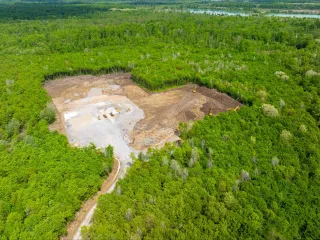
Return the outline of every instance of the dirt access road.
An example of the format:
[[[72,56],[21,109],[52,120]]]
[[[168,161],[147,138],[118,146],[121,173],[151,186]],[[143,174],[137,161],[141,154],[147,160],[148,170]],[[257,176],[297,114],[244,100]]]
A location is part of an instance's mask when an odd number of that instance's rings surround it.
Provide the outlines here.
[[[98,192],[90,199],[85,202],[81,208],[77,213],[74,220],[68,225],[67,230],[67,236],[64,236],[60,237],[60,240],[76,240],[81,239],[81,227],[89,225],[91,219],[95,210],[99,196],[106,193],[110,193],[113,189],[117,181],[120,170],[120,166],[121,166],[120,162],[116,157],[114,160],[112,171],[109,175],[108,177],[103,183],[99,192]]]

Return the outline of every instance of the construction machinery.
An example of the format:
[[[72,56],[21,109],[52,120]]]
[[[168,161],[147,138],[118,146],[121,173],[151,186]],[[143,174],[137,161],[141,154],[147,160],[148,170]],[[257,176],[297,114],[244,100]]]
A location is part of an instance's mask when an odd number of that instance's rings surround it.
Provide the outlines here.
[[[126,112],[130,112],[131,110],[129,107],[126,111]]]
[[[197,91],[197,88],[196,85],[192,91],[194,93],[198,92]]]
[[[234,108],[228,108],[227,111],[232,111],[230,110],[237,111],[240,109],[240,106],[238,106]]]
[[[211,116],[213,115],[212,107],[210,107],[208,115]]]

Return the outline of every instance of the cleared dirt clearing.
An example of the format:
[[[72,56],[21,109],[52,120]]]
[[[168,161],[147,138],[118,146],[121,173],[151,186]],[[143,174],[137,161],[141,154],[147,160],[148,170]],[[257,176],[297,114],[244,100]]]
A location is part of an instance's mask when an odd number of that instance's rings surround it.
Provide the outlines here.
[[[126,140],[131,147],[137,150],[145,150],[149,147],[162,146],[165,142],[175,141],[179,139],[175,134],[179,122],[193,121],[202,119],[209,111],[211,107],[214,114],[225,111],[229,108],[234,108],[242,105],[230,97],[215,90],[197,86],[197,93],[192,92],[195,85],[191,84],[170,90],[157,93],[150,93],[139,87],[132,81],[130,73],[120,73],[97,76],[92,76],[88,75],[82,76],[67,77],[47,82],[45,88],[53,100],[58,112],[59,121],[52,125],[51,128],[60,132],[66,134],[66,124],[63,113],[70,111],[72,105],[75,109],[79,101],[83,103],[88,99],[96,98],[105,101],[121,96],[125,97],[144,112],[144,117],[137,122],[133,121],[133,128],[127,131]],[[69,140],[71,136],[67,133]],[[117,100],[113,102],[117,105]],[[84,107],[79,104],[78,107]]]

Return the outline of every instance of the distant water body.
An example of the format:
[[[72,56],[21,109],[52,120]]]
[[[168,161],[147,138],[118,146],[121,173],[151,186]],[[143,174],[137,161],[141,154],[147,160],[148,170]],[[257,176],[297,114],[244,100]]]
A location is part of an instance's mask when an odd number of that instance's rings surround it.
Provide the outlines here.
[[[206,10],[194,9],[190,9],[190,13],[202,14],[215,15],[219,15],[236,16],[251,16],[251,14],[239,12],[220,11],[216,10]]]
[[[251,13],[235,12],[229,11],[211,10],[192,9],[190,9],[190,13],[201,14],[215,15],[220,16],[218,15],[231,16],[252,16],[252,14]],[[283,13],[270,13],[265,15],[266,16],[273,17],[283,17],[302,18],[316,18],[320,19],[320,15],[312,14],[293,14],[287,13],[289,14]]]
[[[291,14],[287,13],[289,14],[279,13],[270,13],[265,16],[268,16],[283,17],[301,18],[316,18],[320,19],[320,15],[312,14]]]

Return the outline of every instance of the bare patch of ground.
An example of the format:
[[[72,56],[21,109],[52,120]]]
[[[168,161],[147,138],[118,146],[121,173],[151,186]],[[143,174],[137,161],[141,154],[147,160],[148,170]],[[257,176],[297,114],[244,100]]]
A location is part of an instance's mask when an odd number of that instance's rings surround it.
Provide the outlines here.
[[[122,101],[122,104],[136,106],[136,113],[140,108],[143,112],[145,116],[136,118],[135,122],[129,119],[128,124],[132,123],[131,128],[126,126],[126,132],[125,137],[128,144],[133,148],[137,150],[145,150],[149,147],[161,146],[166,142],[175,141],[180,138],[174,133],[178,126],[179,122],[193,121],[202,119],[208,113],[211,108],[214,115],[220,112],[226,111],[230,108],[234,108],[242,105],[227,95],[221,93],[216,90],[197,86],[197,93],[191,92],[196,85],[192,84],[170,90],[157,93],[150,93],[139,87],[132,81],[130,73],[119,73],[96,76],[92,76],[88,75],[82,76],[67,77],[47,82],[45,88],[51,97],[57,109],[58,115],[58,121],[51,126],[51,128],[60,132],[68,135],[69,141],[72,136],[68,131],[64,114],[78,108],[84,108],[88,103],[90,98],[90,104],[112,100],[114,105]],[[79,124],[87,121],[86,117],[78,118]],[[123,120],[131,116],[125,116],[126,112],[123,112]],[[95,124],[102,122],[98,120],[90,123]],[[85,129],[79,129],[79,134]],[[85,130],[92,131],[92,127]]]

